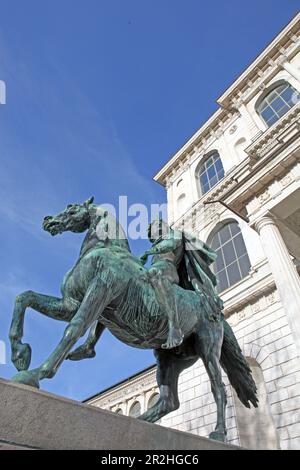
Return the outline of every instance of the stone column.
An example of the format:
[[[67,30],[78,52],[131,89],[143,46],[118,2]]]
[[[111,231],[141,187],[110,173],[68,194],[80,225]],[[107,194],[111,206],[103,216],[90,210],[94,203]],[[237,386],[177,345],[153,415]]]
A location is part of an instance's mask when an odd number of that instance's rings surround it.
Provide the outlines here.
[[[282,303],[287,317],[298,353],[300,356],[300,279],[280,232],[272,216],[268,215],[263,217],[255,223],[255,229],[259,232],[262,244],[270,266],[279,294]]]

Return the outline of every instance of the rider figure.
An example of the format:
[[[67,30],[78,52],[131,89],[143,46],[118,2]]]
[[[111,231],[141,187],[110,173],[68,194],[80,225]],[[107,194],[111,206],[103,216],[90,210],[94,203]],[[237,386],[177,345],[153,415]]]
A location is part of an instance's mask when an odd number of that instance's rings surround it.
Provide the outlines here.
[[[148,232],[149,239],[153,246],[143,254],[140,259],[144,265],[146,263],[148,256],[153,255],[151,266],[148,271],[149,279],[155,291],[156,299],[166,314],[168,319],[168,330],[167,341],[161,347],[165,349],[170,349],[180,345],[183,340],[183,334],[179,324],[178,311],[176,297],[172,291],[172,286],[179,283],[179,277],[177,271],[177,267],[181,260],[183,255],[183,246],[182,233],[172,229],[161,219],[153,222],[149,225]]]
[[[153,255],[151,266],[148,271],[148,277],[155,291],[157,300],[163,310],[166,314],[168,319],[168,330],[167,341],[161,347],[167,349],[173,348],[181,344],[183,340],[183,335],[179,323],[176,297],[171,290],[173,284],[179,284],[179,279],[177,271],[177,267],[181,260],[183,255],[183,246],[182,233],[176,230],[169,228],[167,224],[161,220],[156,220],[149,225],[148,234],[152,247],[143,254],[140,258],[141,262],[145,264],[149,255]],[[79,360],[85,358],[91,358],[95,356],[95,346],[103,330],[103,326],[96,322],[92,326],[87,339],[85,343],[69,354],[68,358],[75,360]]]

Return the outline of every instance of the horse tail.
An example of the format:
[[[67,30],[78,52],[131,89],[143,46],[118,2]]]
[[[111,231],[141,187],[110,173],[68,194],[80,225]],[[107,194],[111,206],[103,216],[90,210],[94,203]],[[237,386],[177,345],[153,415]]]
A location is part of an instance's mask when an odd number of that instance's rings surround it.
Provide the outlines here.
[[[248,408],[250,408],[250,401],[254,407],[258,406],[257,390],[256,385],[253,379],[251,370],[243,354],[232,329],[225,319],[223,320],[224,330],[224,336],[221,353],[220,364],[226,373],[231,384],[234,388],[240,401]]]

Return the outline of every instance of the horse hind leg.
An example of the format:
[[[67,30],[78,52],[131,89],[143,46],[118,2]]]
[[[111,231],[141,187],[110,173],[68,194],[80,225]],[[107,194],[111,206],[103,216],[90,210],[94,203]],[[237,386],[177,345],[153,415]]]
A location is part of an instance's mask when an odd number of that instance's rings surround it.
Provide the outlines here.
[[[157,362],[157,381],[159,388],[160,396],[156,404],[149,409],[139,417],[139,419],[154,423],[161,418],[171,412],[179,408],[178,385],[178,379],[181,372],[186,368],[194,364],[198,358],[182,359],[172,350],[159,349],[154,351]]]
[[[211,388],[217,408],[217,423],[214,431],[210,432],[209,438],[225,442],[226,438],[226,422],[225,420],[227,400],[225,386],[222,380],[222,376],[220,364],[220,359],[223,335],[222,329],[221,325],[216,325],[213,333],[207,334],[202,330],[198,337],[197,345],[200,356],[203,362],[211,382]]]
[[[91,326],[89,334],[85,342],[74,350],[69,353],[66,358],[73,361],[78,361],[83,359],[94,358],[96,354],[95,347],[101,336],[105,328],[105,326],[98,320]]]
[[[76,312],[80,304],[74,301],[70,301],[66,298],[62,299],[55,297],[41,294],[31,291],[25,291],[16,298],[9,336],[11,345],[12,357],[12,361],[17,369],[18,370],[27,370],[30,364],[31,358],[31,349],[28,343],[23,344],[22,341],[24,325],[24,321],[26,309],[29,307],[40,313],[56,320],[69,321]]]

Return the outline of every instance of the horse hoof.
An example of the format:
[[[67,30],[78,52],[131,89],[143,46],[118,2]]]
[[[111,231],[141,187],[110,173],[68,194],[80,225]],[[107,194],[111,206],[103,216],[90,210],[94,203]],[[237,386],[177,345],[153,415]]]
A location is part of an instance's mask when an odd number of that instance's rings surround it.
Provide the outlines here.
[[[17,345],[16,349],[14,349],[12,359],[12,361],[18,371],[25,371],[29,368],[31,360],[31,349],[30,345],[26,343],[24,344],[20,343],[22,344]]]
[[[38,374],[33,372],[34,371],[22,371],[13,376],[11,380],[16,383],[20,383],[22,384],[31,386],[35,388],[39,389],[39,385]]]
[[[214,431],[210,433],[209,436],[210,439],[219,441],[224,442],[226,441],[226,436],[225,432],[215,431]]]
[[[66,359],[74,361],[78,361],[84,359],[93,358],[97,355],[96,354],[95,350],[91,348],[87,348],[83,346],[81,346],[79,347],[67,355]]]

